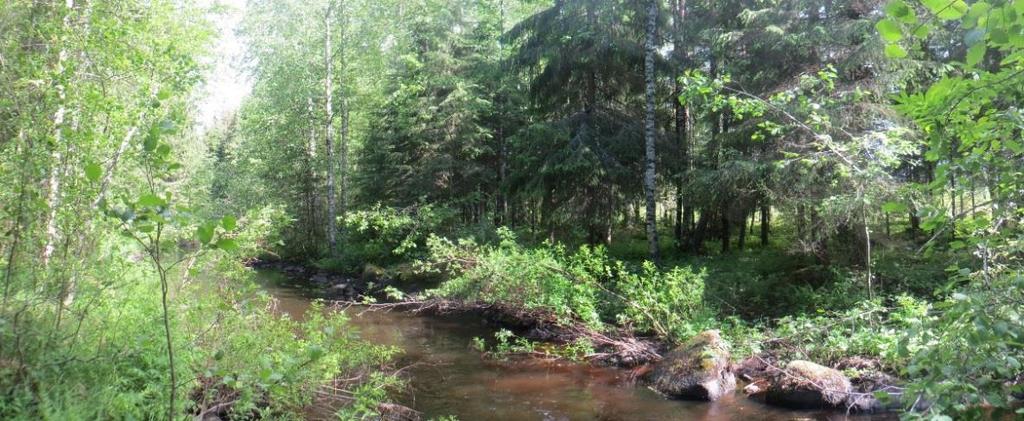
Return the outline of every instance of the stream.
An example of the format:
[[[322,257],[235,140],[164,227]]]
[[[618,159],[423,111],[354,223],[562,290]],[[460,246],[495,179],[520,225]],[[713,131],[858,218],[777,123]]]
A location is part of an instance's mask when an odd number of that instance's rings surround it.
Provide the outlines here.
[[[470,346],[474,337],[492,338],[496,327],[469,315],[431,316],[395,311],[367,311],[363,308],[351,307],[346,310],[350,318],[350,325],[361,338],[374,343],[398,347],[404,352],[398,359],[398,366],[411,366],[406,371],[409,375],[408,391],[396,401],[423,413],[423,419],[452,415],[463,421],[482,420],[845,420],[895,419],[887,416],[850,416],[832,411],[793,411],[768,406],[746,398],[740,391],[713,403],[667,399],[647,388],[628,384],[626,370],[591,366],[571,362],[503,365],[486,361]],[[256,277],[262,286],[279,301],[278,309],[296,319],[302,318],[315,294],[289,281],[283,274],[261,269]]]

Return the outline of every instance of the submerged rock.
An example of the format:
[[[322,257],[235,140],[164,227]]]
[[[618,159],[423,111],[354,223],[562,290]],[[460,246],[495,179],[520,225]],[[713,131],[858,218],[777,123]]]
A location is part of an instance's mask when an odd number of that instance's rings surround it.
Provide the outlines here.
[[[667,395],[680,398],[714,401],[736,388],[735,375],[730,370],[730,355],[727,344],[722,340],[718,331],[713,330],[702,332],[671,352],[661,361],[655,365],[651,375],[652,388]]]
[[[840,371],[807,361],[796,360],[789,363],[784,370],[773,370],[764,394],[765,403],[796,409],[815,409],[843,407],[851,396],[852,388],[850,380]]]

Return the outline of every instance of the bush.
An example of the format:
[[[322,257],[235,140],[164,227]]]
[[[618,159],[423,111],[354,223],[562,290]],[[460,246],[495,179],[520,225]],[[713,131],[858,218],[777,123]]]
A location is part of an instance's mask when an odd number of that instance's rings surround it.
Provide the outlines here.
[[[343,220],[342,240],[339,244],[337,257],[321,259],[317,265],[322,268],[341,272],[354,273],[360,271],[366,263],[384,266],[413,258],[424,253],[423,249],[429,235],[448,225],[454,213],[447,209],[434,207],[429,205],[413,208],[402,209],[385,207],[378,204],[371,209],[349,212]]]
[[[713,317],[703,305],[704,291],[704,273],[695,273],[688,267],[677,267],[667,272],[662,272],[650,262],[645,262],[640,272],[635,273],[621,270],[616,277],[615,287],[617,297],[622,303],[622,310],[617,316],[617,322],[621,325],[627,325],[643,332],[652,332],[664,337],[682,341],[702,331]]]
[[[1024,360],[1024,272],[1016,268],[1002,272],[970,274],[965,268],[954,277],[954,281],[970,282],[934,306],[941,312],[917,325],[907,333],[909,343],[929,346],[908,346],[903,349],[902,356],[910,360],[906,370],[912,380],[906,396],[919,397],[933,403],[927,410],[928,415],[958,414],[965,419],[1000,418],[1000,412],[988,413],[987,408],[1004,409],[1018,407],[1008,396],[1024,394],[1024,383],[1022,379]],[[1017,408],[1017,418],[1023,412]]]
[[[809,359],[823,364],[834,365],[843,357],[858,356],[876,359],[882,364],[880,368],[897,374],[909,361],[907,349],[916,351],[922,347],[919,341],[909,341],[905,331],[918,327],[927,320],[930,307],[927,302],[905,295],[894,298],[891,308],[882,305],[881,299],[866,300],[851,309],[836,313],[823,312],[815,316],[789,316],[779,319],[771,333],[783,346],[777,349],[785,359]]]
[[[448,271],[453,277],[431,293],[439,296],[491,303],[499,303],[527,309],[542,310],[555,315],[565,324],[576,320],[599,330],[607,320],[645,333],[652,333],[671,339],[685,339],[710,324],[712,314],[702,303],[704,291],[704,273],[694,273],[689,267],[678,267],[666,272],[658,269],[651,263],[644,263],[639,270],[632,270],[623,262],[609,258],[604,248],[583,246],[574,253],[568,253],[563,246],[547,244],[531,248],[522,247],[508,229],[498,229],[502,241],[496,246],[479,245],[473,240],[452,241],[434,236],[429,241],[430,257],[427,265],[430,269]]]
[[[566,254],[562,246],[550,246],[527,249],[516,243],[514,236],[508,229],[499,229],[502,241],[496,246],[482,246],[471,240],[461,240],[457,243],[435,236],[428,240],[430,255],[427,265],[429,269],[446,271],[454,276],[430,293],[437,296],[484,302],[505,304],[529,310],[541,310],[555,315],[561,322],[566,323],[576,320],[598,329],[601,324],[597,308],[599,291],[594,279],[581,271],[570,271],[565,266]]]

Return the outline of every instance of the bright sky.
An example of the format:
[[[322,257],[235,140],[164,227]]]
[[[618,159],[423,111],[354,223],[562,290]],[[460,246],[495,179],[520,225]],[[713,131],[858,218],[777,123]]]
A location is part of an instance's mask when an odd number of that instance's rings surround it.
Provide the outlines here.
[[[251,91],[252,81],[241,69],[243,45],[236,33],[246,6],[246,0],[203,0],[204,3],[211,4],[219,3],[226,6],[227,11],[214,17],[214,22],[221,35],[212,49],[213,68],[207,78],[207,85],[199,92],[200,100],[198,104],[196,117],[200,131],[204,132],[218,121],[238,109],[242,101]]]

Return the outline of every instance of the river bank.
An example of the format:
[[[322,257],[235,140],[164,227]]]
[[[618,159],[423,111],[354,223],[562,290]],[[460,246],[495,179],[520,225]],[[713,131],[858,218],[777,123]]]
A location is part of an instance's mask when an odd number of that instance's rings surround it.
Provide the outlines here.
[[[421,412],[425,418],[450,415],[463,419],[680,419],[680,414],[687,419],[791,419],[795,416],[814,419],[841,419],[848,416],[843,412],[834,410],[796,411],[772,406],[747,398],[740,387],[715,402],[705,402],[669,399],[637,382],[636,370],[555,359],[529,359],[510,362],[487,358],[471,346],[475,338],[491,338],[498,329],[511,328],[526,335],[529,331],[500,318],[503,313],[493,308],[463,308],[407,304],[403,305],[377,306],[350,305],[344,310],[364,340],[397,347],[403,352],[397,363],[409,383],[407,389],[397,401]],[[297,318],[302,317],[311,300],[323,297],[323,288],[288,273],[262,268],[259,272],[260,283],[276,297],[281,311]],[[893,414],[877,415],[850,415],[851,419],[895,419]]]

